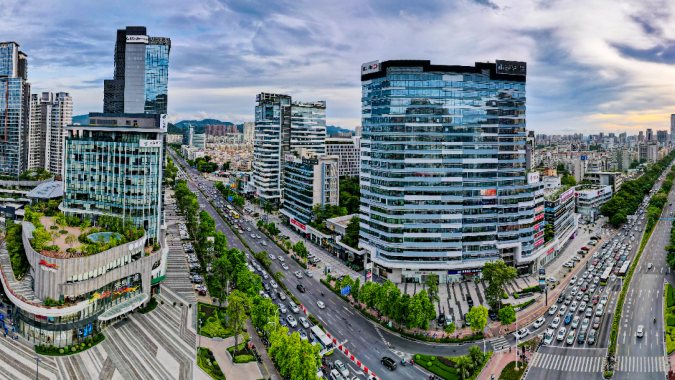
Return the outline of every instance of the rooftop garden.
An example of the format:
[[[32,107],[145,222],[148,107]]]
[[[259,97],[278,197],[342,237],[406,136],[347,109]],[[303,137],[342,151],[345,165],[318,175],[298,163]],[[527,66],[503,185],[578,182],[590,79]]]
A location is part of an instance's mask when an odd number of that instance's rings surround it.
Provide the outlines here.
[[[566,185],[561,187],[555,191],[549,194],[546,194],[545,197],[547,200],[552,201],[558,199],[558,197],[566,191],[571,187],[570,185]]]
[[[96,254],[126,243],[139,239],[144,236],[145,231],[132,225],[132,221],[110,216],[100,216],[96,222],[96,226],[91,226],[91,220],[87,218],[81,221],[78,217],[68,215],[58,212],[51,218],[26,206],[25,219],[36,227],[30,242],[33,249],[46,256],[57,258],[83,257]],[[146,254],[158,250],[160,246],[156,245],[146,247]]]

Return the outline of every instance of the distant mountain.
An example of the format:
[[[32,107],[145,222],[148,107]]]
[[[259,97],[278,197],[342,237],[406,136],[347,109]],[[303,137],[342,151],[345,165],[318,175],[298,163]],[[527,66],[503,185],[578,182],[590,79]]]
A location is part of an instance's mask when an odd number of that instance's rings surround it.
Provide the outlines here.
[[[86,115],[81,115],[73,116],[72,119],[72,123],[74,124],[87,125],[89,122],[89,118],[88,114],[84,114]]]
[[[180,127],[184,127],[189,124],[195,127],[203,127],[209,124],[222,125],[233,125],[233,123],[229,122],[225,122],[215,119],[204,119],[200,121],[196,120],[184,120],[177,123],[175,125]]]
[[[339,131],[340,132],[349,132],[353,134],[356,132],[353,130],[348,129],[334,126],[327,126],[326,129],[326,134],[329,135],[337,135]]]

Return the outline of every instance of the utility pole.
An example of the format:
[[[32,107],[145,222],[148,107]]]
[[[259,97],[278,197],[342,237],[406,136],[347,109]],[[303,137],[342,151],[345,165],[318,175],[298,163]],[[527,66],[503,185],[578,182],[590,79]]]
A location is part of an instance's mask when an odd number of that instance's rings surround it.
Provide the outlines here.
[[[40,379],[39,378],[39,364],[42,360],[37,355],[34,357],[36,361],[36,380]]]

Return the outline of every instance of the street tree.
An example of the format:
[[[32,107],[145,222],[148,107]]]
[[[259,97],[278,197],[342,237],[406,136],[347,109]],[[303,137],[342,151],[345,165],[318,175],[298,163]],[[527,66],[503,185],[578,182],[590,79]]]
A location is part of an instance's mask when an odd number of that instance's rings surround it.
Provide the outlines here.
[[[476,345],[474,345],[469,348],[468,355],[467,355],[470,359],[474,367],[474,368],[478,368],[482,365],[484,360],[484,356],[482,350]]]
[[[501,305],[502,294],[505,292],[504,288],[507,283],[515,278],[517,274],[516,269],[505,264],[503,260],[497,260],[495,261],[489,261],[484,265],[482,274],[483,278],[488,284],[485,293],[486,298],[489,304],[495,309],[499,309]]]
[[[275,280],[280,283],[282,279],[286,278],[285,277],[285,274],[283,272],[279,271],[277,271],[274,275]]]
[[[342,238],[341,242],[353,248],[358,249],[359,236],[360,230],[360,218],[357,216],[352,217],[347,225],[346,230],[345,236]]]
[[[222,307],[222,302],[227,296],[227,292],[229,284],[233,277],[234,273],[234,268],[228,256],[229,255],[222,255],[214,261],[212,265],[212,275],[213,283],[219,290],[219,294],[217,294],[219,302],[219,306]]]
[[[238,290],[234,290],[227,298],[227,308],[226,308],[229,325],[233,327],[234,336],[235,342],[233,354],[235,357],[238,350],[239,338],[240,334],[245,330],[245,322],[248,317],[246,312],[250,307],[250,300],[248,296]]]
[[[505,325],[506,326],[510,325],[515,322],[516,318],[516,313],[512,306],[511,305],[507,305],[500,309],[499,314],[501,325]]]
[[[253,296],[257,295],[262,288],[261,280],[259,276],[252,272],[248,270],[245,265],[241,265],[237,273],[236,280],[237,290],[249,296]]]
[[[472,374],[473,370],[473,364],[471,360],[468,356],[464,355],[459,357],[455,359],[457,373],[459,374],[462,380],[465,380],[470,378]]]
[[[426,289],[428,294],[429,298],[432,302],[439,302],[440,300],[438,295],[439,289],[439,279],[437,274],[431,274],[427,276],[425,283]]]
[[[307,248],[305,246],[302,241],[298,241],[292,248],[293,252],[298,256],[304,259],[306,265],[306,259],[308,252]]]
[[[452,335],[456,331],[456,327],[453,321],[452,323],[451,323],[445,327],[445,331],[448,335]]]
[[[262,330],[269,331],[270,327],[279,326],[277,307],[269,298],[264,298],[259,295],[257,295],[253,298],[250,315],[252,324],[257,328]],[[272,321],[273,325],[268,324]]]
[[[470,310],[467,316],[467,320],[470,324],[470,328],[475,333],[480,331],[481,333],[487,325],[488,311],[485,307],[481,306],[473,306]]]

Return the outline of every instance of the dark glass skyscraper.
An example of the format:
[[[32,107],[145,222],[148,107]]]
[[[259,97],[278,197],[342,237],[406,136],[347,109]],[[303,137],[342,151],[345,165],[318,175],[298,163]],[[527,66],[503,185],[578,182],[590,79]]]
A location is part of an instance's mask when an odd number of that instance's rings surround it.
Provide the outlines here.
[[[168,69],[169,55],[171,42],[169,38],[147,36],[146,28],[139,26],[131,26],[117,31],[117,41],[115,47],[115,64],[114,79],[104,81],[104,113],[134,113],[167,114]]]
[[[16,42],[5,42],[0,44],[0,175],[15,177],[27,169],[28,153],[27,142],[30,118],[30,85],[27,81],[27,56],[22,52],[18,50],[19,46]]]
[[[501,258],[524,274],[538,269],[538,258],[544,254],[544,204],[543,189],[536,173],[526,171],[525,82],[525,63],[501,61],[464,66],[433,65],[428,61],[385,61],[362,65],[362,112],[360,246],[368,250],[377,274],[390,278],[393,282],[424,281],[428,274],[437,274],[441,282],[462,280],[480,274],[485,262]]]

